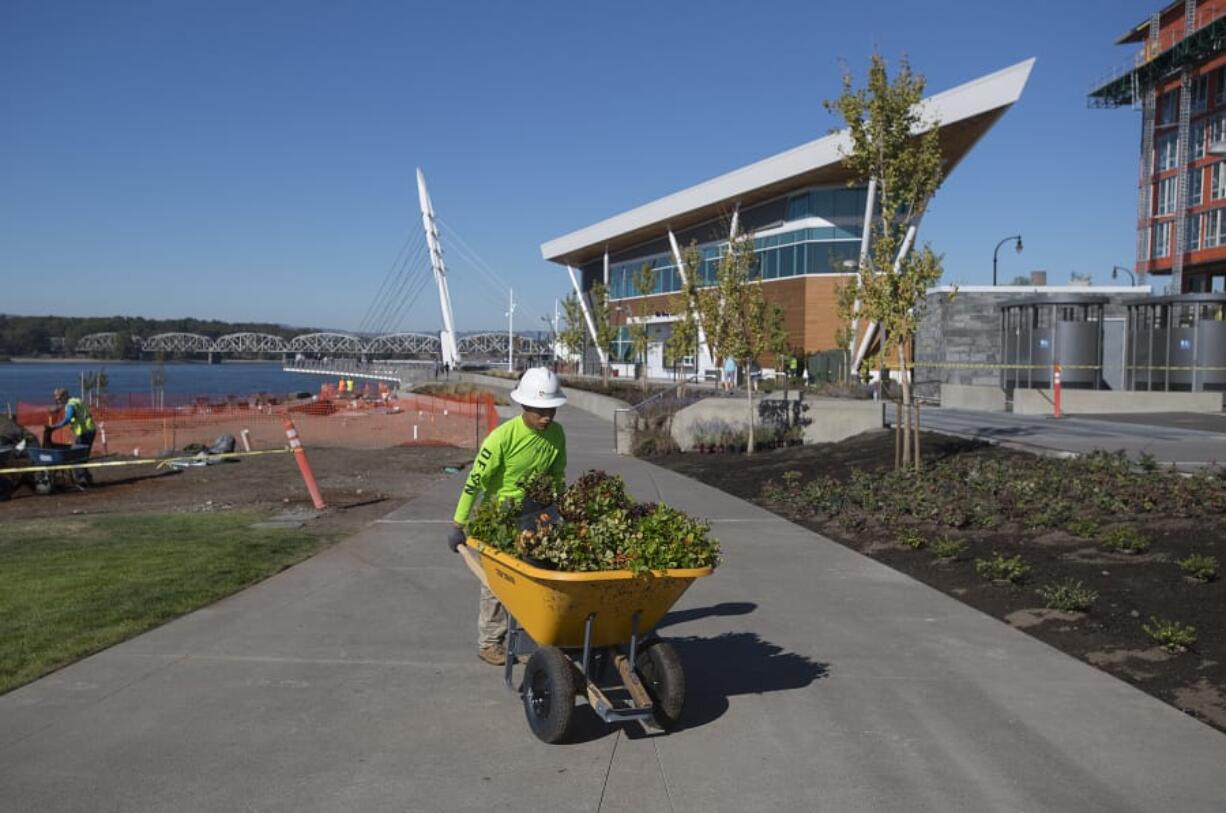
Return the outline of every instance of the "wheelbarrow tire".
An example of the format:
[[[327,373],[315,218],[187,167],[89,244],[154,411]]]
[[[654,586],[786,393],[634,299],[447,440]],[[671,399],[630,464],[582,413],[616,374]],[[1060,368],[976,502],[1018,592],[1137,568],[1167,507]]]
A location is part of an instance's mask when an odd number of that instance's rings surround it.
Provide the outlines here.
[[[569,658],[560,650],[554,647],[541,647],[531,654],[525,669],[522,694],[525,712],[529,726],[536,737],[545,743],[554,744],[563,742],[568,732],[574,709],[576,689],[574,668]]]
[[[685,677],[681,661],[675,649],[665,641],[657,639],[646,643],[637,653],[635,666],[653,703],[653,712],[657,723],[665,730],[673,730],[680,722],[685,702],[686,688]]]

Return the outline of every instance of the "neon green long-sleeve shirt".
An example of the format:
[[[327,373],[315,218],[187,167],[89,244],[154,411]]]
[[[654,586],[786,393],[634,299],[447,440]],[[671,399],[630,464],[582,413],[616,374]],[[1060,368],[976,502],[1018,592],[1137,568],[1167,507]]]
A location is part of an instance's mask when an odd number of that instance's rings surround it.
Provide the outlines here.
[[[529,428],[519,416],[500,425],[487,436],[476,457],[455,511],[454,520],[457,524],[465,523],[478,495],[485,494],[484,499],[501,499],[523,497],[523,490],[516,484],[534,473],[547,472],[552,475],[560,488],[564,485],[566,462],[566,446],[565,435],[561,425],[555,422],[541,433]]]

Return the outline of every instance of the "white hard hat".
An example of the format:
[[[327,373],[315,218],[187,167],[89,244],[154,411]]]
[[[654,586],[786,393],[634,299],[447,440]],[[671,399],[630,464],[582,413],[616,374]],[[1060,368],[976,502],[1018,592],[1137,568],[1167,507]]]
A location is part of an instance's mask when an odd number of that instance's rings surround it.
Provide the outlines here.
[[[555,373],[544,367],[536,367],[526,370],[517,386],[510,394],[511,399],[524,406],[543,408],[555,408],[566,404],[566,397],[560,387],[559,379]]]

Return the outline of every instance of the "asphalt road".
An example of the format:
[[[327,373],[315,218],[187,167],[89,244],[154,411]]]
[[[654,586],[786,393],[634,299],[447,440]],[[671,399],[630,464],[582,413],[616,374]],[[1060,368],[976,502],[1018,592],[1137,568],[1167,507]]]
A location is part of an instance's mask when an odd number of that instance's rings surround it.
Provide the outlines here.
[[[531,737],[519,701],[475,655],[476,584],[441,539],[462,480],[441,481],[412,504],[316,557],[244,592],[0,697],[0,808],[16,810],[470,810],[801,811],[934,810],[1220,811],[1226,807],[1226,737],[1150,696],[891,569],[723,493],[637,460],[610,454],[610,425],[568,408],[560,415],[570,437],[571,477],[592,466],[624,473],[635,492],[710,518],[727,551],[724,566],[689,590],[661,627],[681,651],[691,692],[682,731],[648,738],[632,727],[609,728],[585,713],[572,744],[548,747]]]
[[[1096,450],[1112,451],[1123,450],[1133,457],[1148,453],[1164,464],[1174,463],[1181,468],[1193,469],[1216,463],[1226,464],[1226,432],[1212,430],[1216,416],[1135,415],[1124,419],[1114,417],[1068,417],[1057,419],[1048,417],[938,408],[922,410],[921,423],[922,428],[968,437],[975,437],[1037,451],[1083,453]]]

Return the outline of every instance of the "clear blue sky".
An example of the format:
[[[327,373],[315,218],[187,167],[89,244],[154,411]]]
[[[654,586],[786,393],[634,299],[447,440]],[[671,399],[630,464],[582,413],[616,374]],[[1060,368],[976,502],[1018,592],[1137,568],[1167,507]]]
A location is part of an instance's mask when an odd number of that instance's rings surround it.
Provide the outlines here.
[[[1039,60],[1021,99],[947,180],[920,232],[946,257],[946,281],[987,284],[996,240],[1021,231],[1025,253],[1001,252],[1001,277],[1043,268],[1058,283],[1077,270],[1106,285],[1112,264],[1133,264],[1139,113],[1087,109],[1089,84],[1133,53],[1112,41],[1159,5],[1158,0],[998,3],[935,1],[862,4],[803,2],[431,2],[45,2],[2,0],[0,19],[0,311],[25,314],[193,316],[355,329],[401,245],[421,228],[413,170],[424,167],[438,214],[521,298],[516,327],[534,328],[566,290],[565,272],[540,259],[540,242],[819,136],[836,124],[820,104],[838,93],[842,63],[861,76],[874,47],[891,59],[905,51],[936,92],[1032,56]],[[505,326],[501,294],[447,247],[459,330]],[[438,328],[437,297],[427,289],[400,328]]]

